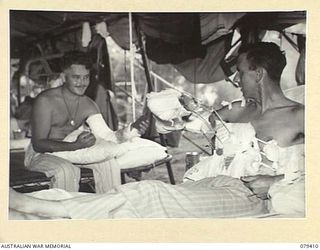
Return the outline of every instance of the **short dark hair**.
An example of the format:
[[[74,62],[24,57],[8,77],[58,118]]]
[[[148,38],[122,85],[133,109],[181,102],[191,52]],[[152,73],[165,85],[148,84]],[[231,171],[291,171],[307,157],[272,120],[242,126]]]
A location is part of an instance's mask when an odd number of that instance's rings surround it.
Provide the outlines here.
[[[286,58],[284,52],[280,50],[279,46],[274,43],[270,42],[257,42],[259,43],[249,44],[244,46],[239,50],[239,54],[246,53],[246,58],[248,61],[250,69],[254,70],[258,67],[263,67],[267,72],[270,78],[275,81],[280,81],[281,75],[283,70],[286,65]]]
[[[64,54],[62,62],[62,70],[64,70],[68,68],[72,65],[74,64],[83,65],[88,69],[91,69],[93,62],[92,62],[90,54],[85,52],[79,51],[69,51]]]

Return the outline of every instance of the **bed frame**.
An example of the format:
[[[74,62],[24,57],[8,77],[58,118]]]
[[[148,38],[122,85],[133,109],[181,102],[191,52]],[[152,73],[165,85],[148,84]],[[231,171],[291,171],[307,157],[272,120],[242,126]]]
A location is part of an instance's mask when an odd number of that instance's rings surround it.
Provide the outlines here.
[[[24,193],[32,192],[51,188],[51,177],[47,177],[44,173],[33,171],[28,170],[24,165],[24,158],[25,152],[22,150],[10,150],[10,187],[14,188],[16,191]],[[169,179],[171,184],[175,184],[175,181],[171,166],[172,155],[167,155],[167,157],[161,160],[157,161],[152,164],[145,165],[121,170],[121,180],[122,184],[126,184],[126,175],[136,180],[137,181],[141,181],[142,172],[146,172],[151,170],[151,169],[166,163]],[[85,168],[81,168],[80,190],[78,191],[85,192],[95,192],[93,173],[91,169]]]

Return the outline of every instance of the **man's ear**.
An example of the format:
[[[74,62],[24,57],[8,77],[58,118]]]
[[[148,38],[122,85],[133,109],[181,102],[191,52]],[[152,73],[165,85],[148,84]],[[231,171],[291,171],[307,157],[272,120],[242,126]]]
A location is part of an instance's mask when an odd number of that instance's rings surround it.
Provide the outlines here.
[[[61,74],[60,72],[60,77],[63,83],[64,83],[66,79],[65,74],[63,71]]]
[[[260,67],[259,67],[255,70],[256,72],[256,82],[260,82],[262,80],[264,73],[264,69]]]

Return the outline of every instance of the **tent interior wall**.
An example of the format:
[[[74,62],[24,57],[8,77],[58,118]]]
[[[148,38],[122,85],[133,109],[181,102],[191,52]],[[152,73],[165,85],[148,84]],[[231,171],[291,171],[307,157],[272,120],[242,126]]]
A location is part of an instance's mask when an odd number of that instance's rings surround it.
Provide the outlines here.
[[[239,44],[251,43],[263,39],[267,31],[274,31],[293,48],[297,49],[298,53],[305,54],[305,36],[300,34],[286,35],[283,30],[295,24],[306,23],[306,11],[292,11],[288,12],[269,12],[177,13],[132,13],[133,23],[132,38],[136,48],[136,59],[147,59],[141,65],[149,68],[144,72],[137,67],[133,70],[140,72],[141,78],[137,80],[148,84],[148,89],[143,87],[140,100],[143,104],[145,91],[154,90],[153,83],[159,89],[158,81],[147,75],[150,69],[182,89],[195,94],[196,90],[204,89],[208,86],[216,86],[223,85],[228,87],[218,91],[227,93],[232,86],[223,80],[235,72],[234,64]],[[109,90],[115,91],[115,82],[124,82],[124,90],[130,88],[129,78],[130,70],[126,53],[130,46],[128,13],[88,12],[42,11],[10,10],[10,60],[19,58],[19,68],[11,81],[11,90],[16,89],[19,105],[22,101],[22,96],[31,93],[29,88],[23,94],[21,88],[21,75],[27,76],[29,80],[33,81],[45,88],[51,80],[56,80],[61,70],[60,65],[63,52],[77,49],[90,52],[95,61],[91,82],[87,94],[97,101],[110,127],[116,129],[118,125],[118,121],[111,104],[112,100]],[[104,33],[98,30],[97,24],[105,23],[107,28]],[[239,35],[240,42],[235,45],[234,36],[236,30]],[[115,59],[121,59],[122,63],[121,67],[115,68]],[[304,84],[304,77],[299,77],[294,84]],[[296,68],[298,56],[294,63]],[[123,72],[117,74],[119,70]]]

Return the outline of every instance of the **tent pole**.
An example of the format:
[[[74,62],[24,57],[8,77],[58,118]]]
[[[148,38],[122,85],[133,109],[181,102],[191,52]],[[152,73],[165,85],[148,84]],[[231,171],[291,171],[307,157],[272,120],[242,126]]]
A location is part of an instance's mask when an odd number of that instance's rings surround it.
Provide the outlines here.
[[[136,119],[135,108],[135,100],[136,92],[134,78],[134,52],[135,54],[133,47],[132,27],[132,14],[133,13],[129,12],[129,27],[130,45],[130,67],[131,83],[131,87],[132,103],[133,121],[137,120]]]
[[[143,44],[139,26],[139,21],[137,17],[134,17],[135,25],[135,29],[138,41],[138,45],[141,53],[143,65],[143,70],[144,70],[147,83],[147,92],[149,93],[155,90],[154,85],[152,81],[149,69],[146,55]],[[155,124],[155,119],[152,114],[150,110],[148,108],[145,101],[144,105],[145,105],[143,112],[143,114],[147,116],[149,118],[150,124],[149,128],[147,130],[143,136],[143,138],[154,138],[157,133],[156,131]],[[162,145],[166,146],[165,140],[162,134],[159,134]],[[140,64],[137,65],[140,66]],[[145,100],[146,102],[146,97]]]
[[[140,34],[138,19],[135,19],[136,28],[136,32],[138,40],[139,50],[140,48],[143,64],[143,66],[145,73],[148,86],[148,92],[150,92],[154,91],[154,85],[151,79],[150,72],[148,66],[147,60],[144,48],[142,41],[141,32]]]

